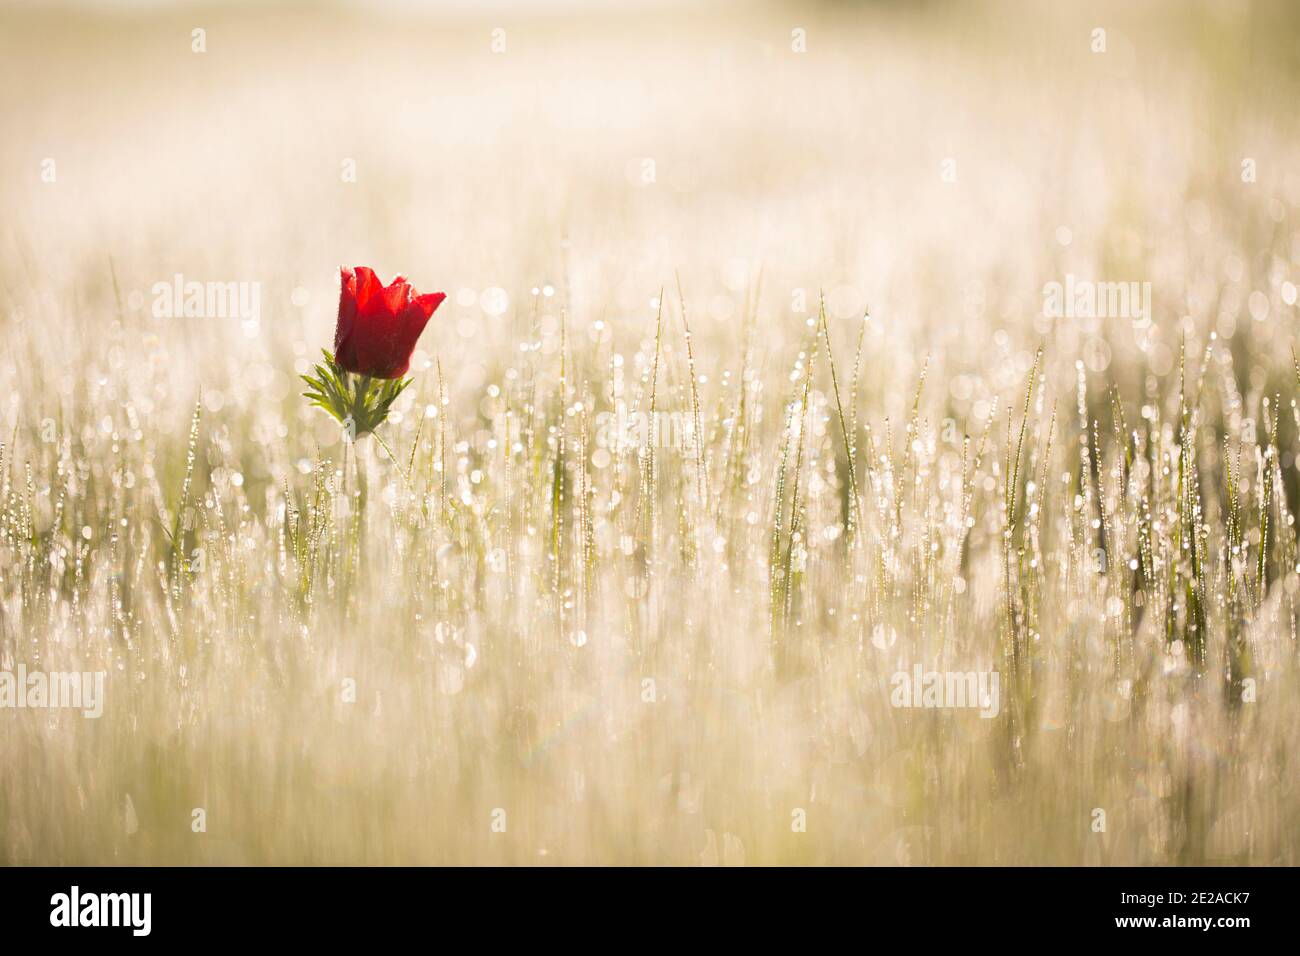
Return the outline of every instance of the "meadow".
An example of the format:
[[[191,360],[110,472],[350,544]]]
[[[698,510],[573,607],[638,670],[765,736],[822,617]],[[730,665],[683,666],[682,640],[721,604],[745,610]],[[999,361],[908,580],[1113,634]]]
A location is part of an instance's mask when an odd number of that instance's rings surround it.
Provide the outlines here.
[[[590,8],[255,5],[0,8],[0,449],[0,670],[105,672],[101,716],[54,708],[0,708],[0,864],[1294,864],[1300,860],[1298,591],[1300,185],[1296,13],[1280,2],[1079,5],[1026,3],[641,6],[620,14]],[[409,386],[378,433],[353,442],[303,398],[300,378],[332,343],[340,266],[358,263],[448,296],[419,341]],[[926,706],[925,674],[997,675],[997,707]],[[185,282],[204,283],[203,303],[186,315]],[[899,673],[919,686],[900,706]]]

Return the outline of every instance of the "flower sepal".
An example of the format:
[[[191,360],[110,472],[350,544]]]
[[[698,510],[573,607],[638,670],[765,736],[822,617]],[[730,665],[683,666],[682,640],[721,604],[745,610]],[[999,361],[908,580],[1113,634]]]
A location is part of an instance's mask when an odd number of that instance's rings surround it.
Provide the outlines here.
[[[409,378],[381,379],[351,373],[340,366],[328,351],[322,350],[325,362],[314,364],[314,375],[300,375],[310,390],[303,393],[312,405],[323,409],[339,423],[352,440],[372,432],[387,419],[391,405],[413,379]]]

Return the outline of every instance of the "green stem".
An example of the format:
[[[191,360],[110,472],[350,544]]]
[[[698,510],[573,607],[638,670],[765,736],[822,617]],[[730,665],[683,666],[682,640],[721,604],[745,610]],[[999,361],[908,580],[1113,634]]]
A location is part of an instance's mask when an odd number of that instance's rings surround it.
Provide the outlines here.
[[[371,384],[371,377],[367,375],[349,376],[356,378],[353,392],[352,417],[354,424],[360,421],[360,413],[366,408],[366,400]]]

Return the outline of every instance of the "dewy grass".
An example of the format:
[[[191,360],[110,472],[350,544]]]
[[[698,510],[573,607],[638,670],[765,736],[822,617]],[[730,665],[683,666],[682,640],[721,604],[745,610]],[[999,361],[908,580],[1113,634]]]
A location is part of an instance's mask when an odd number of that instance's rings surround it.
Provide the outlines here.
[[[784,19],[728,20],[725,70],[656,72],[653,97],[602,74],[596,62],[718,57],[718,31],[527,35],[485,70],[479,35],[448,28],[431,63],[427,34],[383,35],[384,69],[338,76],[301,58],[333,42],[310,23],[275,32],[290,72],[254,71],[303,112],[247,117],[244,130],[275,148],[222,164],[211,157],[247,87],[237,51],[268,33],[230,28],[198,81],[177,82],[177,108],[94,45],[59,31],[0,60],[50,83],[0,112],[56,118],[72,94],[102,108],[103,123],[47,129],[73,143],[52,185],[29,185],[33,154],[0,144],[7,227],[0,239],[0,671],[105,672],[102,717],[0,708],[0,863],[696,863],[719,855],[751,863],[1300,863],[1300,787],[1293,739],[1300,716],[1300,470],[1296,138],[1288,60],[1262,56],[1241,71],[1133,15],[1134,56],[1087,53],[1088,22],[1062,14],[1034,43],[1051,43],[1050,69],[1024,57],[1025,33],[980,34],[980,52],[903,15],[880,34],[812,23],[807,56],[783,50]],[[347,256],[408,270],[449,293],[421,337],[406,389],[384,400],[383,447],[347,435],[298,394],[334,321],[336,262]],[[143,290],[178,271],[262,281],[264,321],[154,318]],[[1152,280],[1151,316],[1062,319],[1042,315],[1041,286],[1095,263],[1101,278]],[[954,707],[892,707],[890,678],[915,673],[999,675],[996,717]],[[485,88],[439,100],[438,134],[409,89],[449,89],[464,74]],[[105,25],[115,42],[171,51],[171,31]],[[609,443],[603,424],[622,409],[651,423],[643,440]],[[400,149],[367,126],[407,103]],[[545,109],[500,111],[526,88]],[[1080,76],[1098,104],[1078,127]],[[1162,106],[1133,126],[1134,93]],[[342,158],[359,158],[357,182],[335,182]],[[624,175],[655,152],[656,181]],[[1242,158],[1258,160],[1259,181],[1240,180]],[[957,82],[931,62],[968,62]],[[1211,32],[1241,36],[1230,15]]]

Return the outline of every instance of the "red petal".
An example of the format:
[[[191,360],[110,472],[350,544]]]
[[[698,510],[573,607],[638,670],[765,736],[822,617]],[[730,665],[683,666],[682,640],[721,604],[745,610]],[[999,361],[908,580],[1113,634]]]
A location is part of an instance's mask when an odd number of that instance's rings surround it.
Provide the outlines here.
[[[382,291],[382,284],[374,272],[369,267],[359,266],[355,270],[356,298],[358,312],[365,313],[371,311],[373,307],[372,299]]]
[[[398,275],[390,286],[384,289],[382,294],[385,305],[389,312],[395,314],[399,313],[410,300],[412,291],[409,285],[402,276]]]
[[[422,309],[425,314],[426,318],[430,316],[446,298],[445,293],[440,292],[416,296],[413,301]]]
[[[354,373],[380,378],[398,378],[408,372],[411,354],[419,337],[432,314],[445,298],[445,293],[418,295],[400,274],[386,288],[371,268],[358,266],[353,270],[341,269],[339,323],[336,331],[335,358],[342,367]]]
[[[395,378],[404,375],[409,369],[410,358],[415,346],[429,319],[423,306],[413,301],[400,316],[396,332],[391,341],[392,348],[391,357],[393,365],[389,373],[382,377]]]
[[[345,267],[340,269],[340,298],[336,326],[335,342],[336,360],[341,362],[337,355],[354,329],[357,315],[356,289],[357,285],[356,277],[352,270]]]

